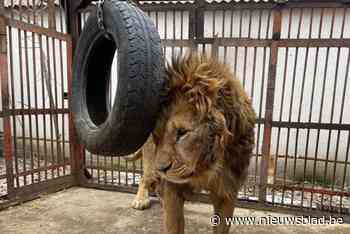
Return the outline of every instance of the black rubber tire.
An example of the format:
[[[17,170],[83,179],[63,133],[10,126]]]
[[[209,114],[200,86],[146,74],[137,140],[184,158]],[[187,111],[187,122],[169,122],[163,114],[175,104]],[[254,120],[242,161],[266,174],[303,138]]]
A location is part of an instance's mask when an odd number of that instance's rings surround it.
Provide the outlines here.
[[[88,151],[96,154],[116,156],[123,156],[134,152],[144,144],[154,127],[160,107],[161,97],[161,91],[164,86],[164,61],[159,34],[149,17],[137,7],[125,2],[112,0],[104,2],[104,25],[108,36],[98,28],[96,14],[92,14],[87,20],[77,46],[74,58],[71,110],[79,139]],[[118,48],[118,81],[114,104],[111,110],[107,107],[106,88],[108,84],[114,53]]]

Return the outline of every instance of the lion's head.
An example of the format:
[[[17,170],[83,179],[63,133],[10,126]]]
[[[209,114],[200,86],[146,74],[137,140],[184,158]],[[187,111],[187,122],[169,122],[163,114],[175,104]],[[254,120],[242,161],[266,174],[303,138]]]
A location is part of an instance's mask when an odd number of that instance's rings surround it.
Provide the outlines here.
[[[156,146],[156,157],[155,166],[162,178],[175,183],[186,183],[204,179],[209,183],[210,177],[215,177],[225,168],[232,172],[236,176],[241,176],[249,164],[249,156],[252,150],[254,142],[254,129],[255,115],[250,102],[239,82],[235,79],[227,66],[207,57],[190,53],[182,57],[174,57],[171,64],[167,65],[168,91],[168,100],[161,114],[153,135]]]

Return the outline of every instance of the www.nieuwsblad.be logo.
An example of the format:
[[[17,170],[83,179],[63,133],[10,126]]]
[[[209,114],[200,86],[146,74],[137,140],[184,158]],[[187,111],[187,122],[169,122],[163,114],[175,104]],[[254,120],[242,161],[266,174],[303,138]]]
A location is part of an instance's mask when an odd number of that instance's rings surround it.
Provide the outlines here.
[[[312,225],[319,225],[340,224],[344,223],[343,217],[324,216],[320,217],[302,216],[272,216],[270,215],[261,217],[243,216],[238,216],[221,218],[217,213],[210,218],[210,222],[212,226],[217,226],[221,224],[230,225],[280,225],[278,224],[285,225],[307,225],[305,224]]]

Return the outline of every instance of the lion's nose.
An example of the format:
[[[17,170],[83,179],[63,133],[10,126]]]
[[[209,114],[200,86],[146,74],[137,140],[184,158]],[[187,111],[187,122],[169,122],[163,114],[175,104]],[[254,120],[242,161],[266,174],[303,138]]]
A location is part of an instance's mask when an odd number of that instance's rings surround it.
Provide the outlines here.
[[[158,170],[164,173],[171,168],[172,164],[170,161],[169,163],[161,164],[158,168]]]

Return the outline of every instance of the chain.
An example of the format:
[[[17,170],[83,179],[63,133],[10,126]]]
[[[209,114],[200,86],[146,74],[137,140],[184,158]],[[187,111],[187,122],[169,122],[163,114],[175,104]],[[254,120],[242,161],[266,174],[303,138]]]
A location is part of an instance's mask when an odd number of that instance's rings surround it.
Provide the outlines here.
[[[104,20],[103,10],[104,0],[99,0],[97,3],[97,20],[98,28],[103,31],[105,31]]]
[[[104,18],[103,8],[105,0],[99,0],[97,3],[97,21],[98,27],[101,31],[105,31]],[[118,0],[120,1],[124,1],[136,7],[137,7],[137,5],[134,1],[130,0]]]

